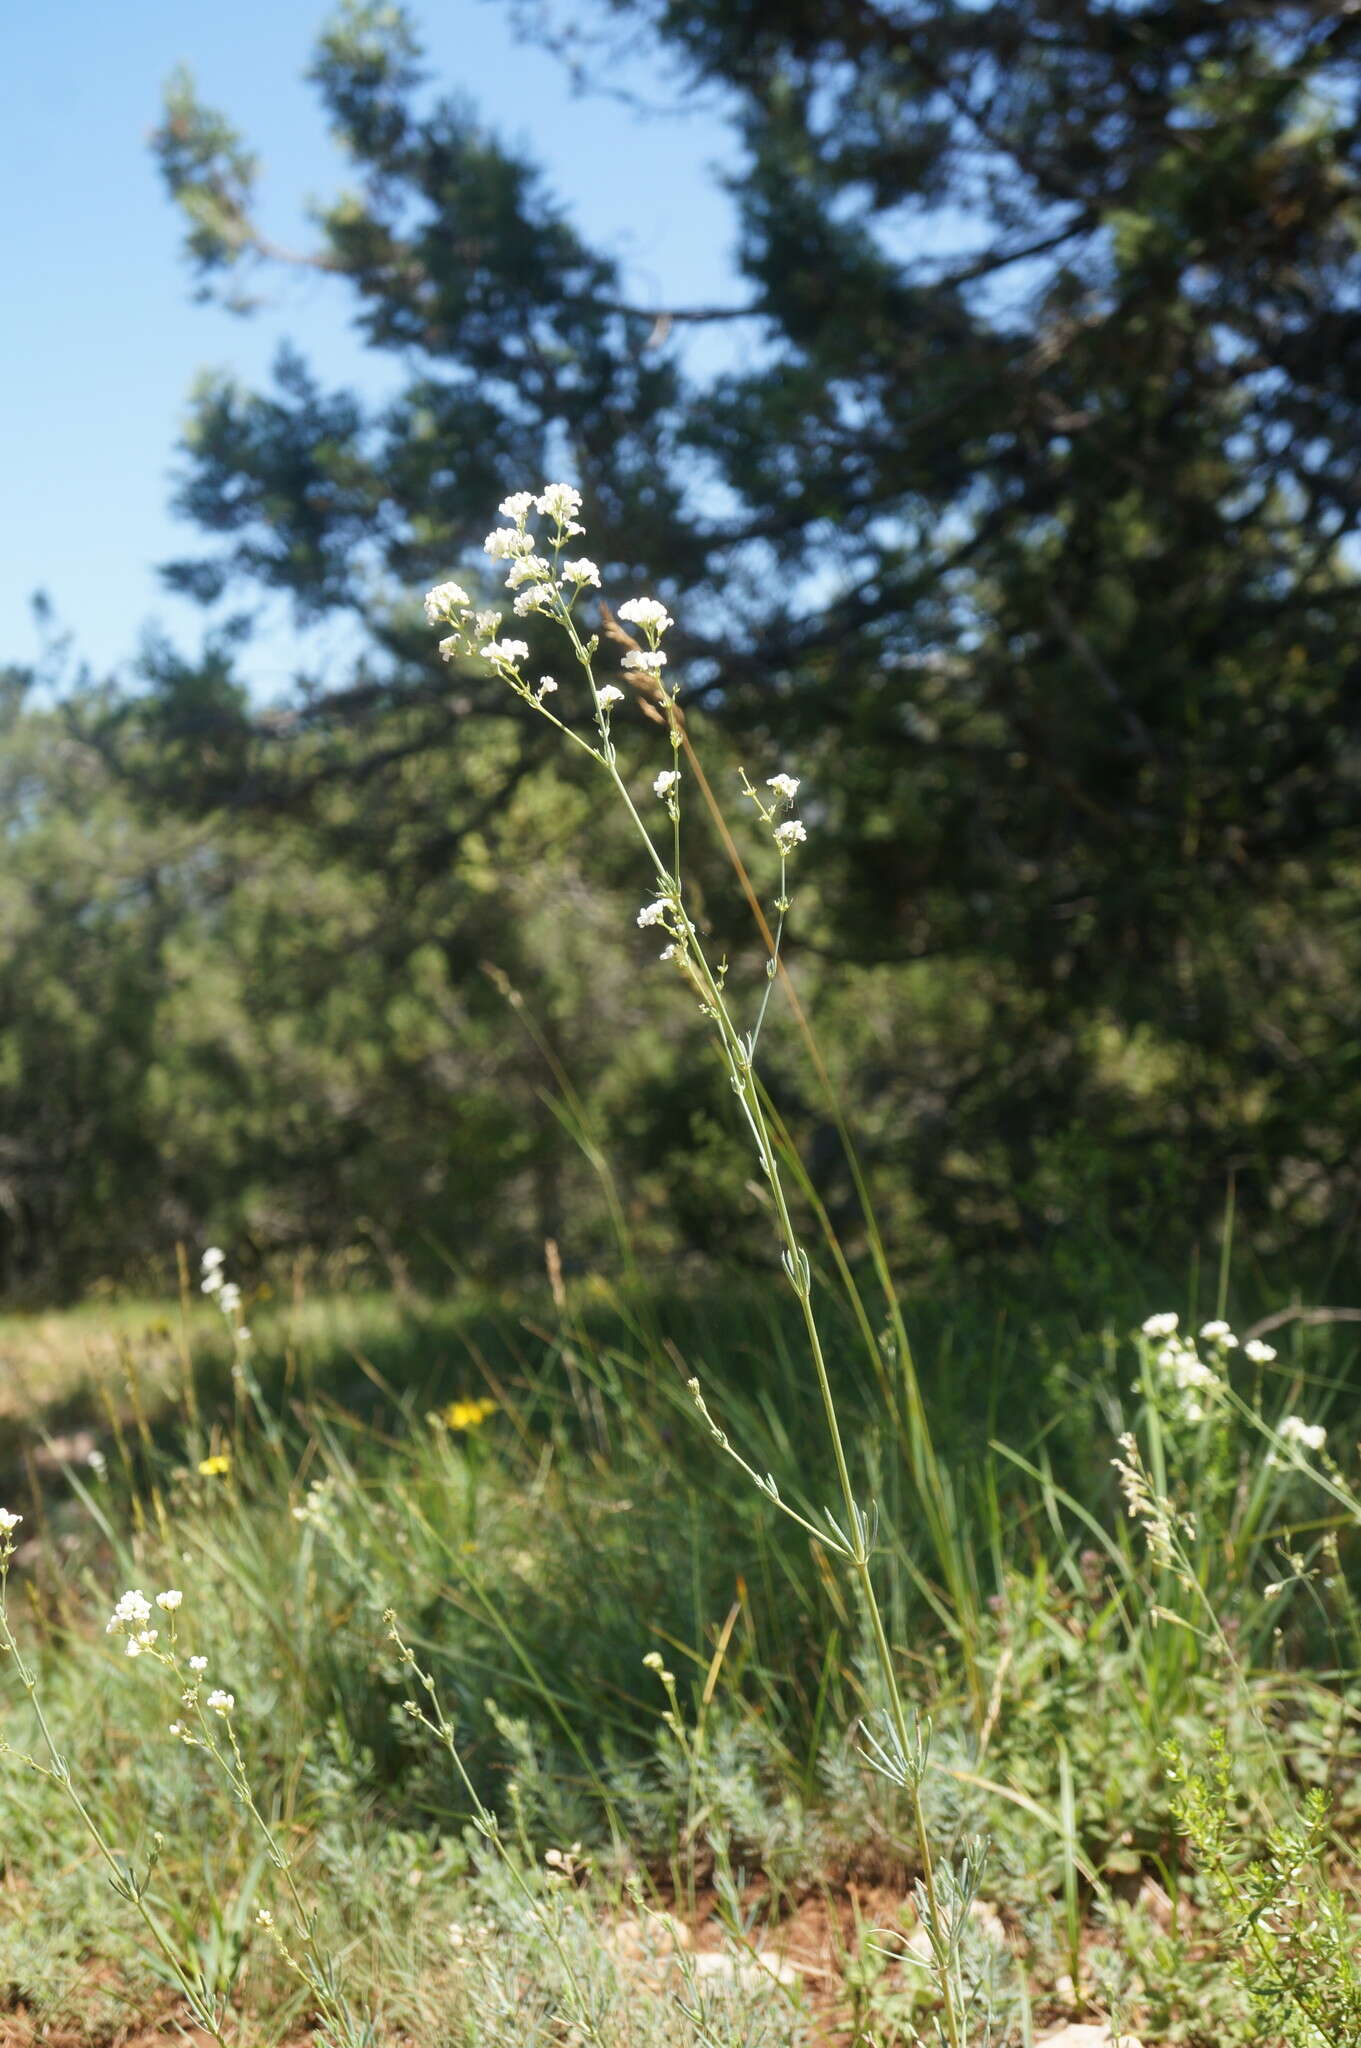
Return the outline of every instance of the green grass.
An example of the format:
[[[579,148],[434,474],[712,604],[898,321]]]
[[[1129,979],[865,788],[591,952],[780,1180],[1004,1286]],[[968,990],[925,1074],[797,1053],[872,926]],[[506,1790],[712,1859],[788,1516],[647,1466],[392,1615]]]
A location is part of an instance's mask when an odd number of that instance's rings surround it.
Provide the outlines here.
[[[910,1931],[913,1854],[899,1796],[866,1770],[855,1733],[878,1700],[857,1616],[828,1559],[715,1454],[684,1387],[695,1372],[721,1425],[793,1503],[815,1516],[833,1487],[788,1310],[756,1285],[732,1282],[699,1304],[578,1284],[563,1304],[330,1297],[249,1301],[256,1383],[234,1379],[220,1316],[195,1302],[185,1343],[178,1305],[117,1304],[0,1325],[15,1409],[1,1499],[26,1516],[9,1602],[77,1782],[92,1786],[110,1837],[136,1865],[163,1834],[154,1898],[257,2040],[305,2027],[307,2002],[253,1924],[278,1882],[240,1810],[210,1793],[201,1759],[166,1736],[178,1702],[144,1661],[123,1659],[102,1624],[124,1586],[183,1587],[182,1632],[236,1695],[252,1784],[289,1848],[356,2004],[376,2014],[379,2040],[502,2041],[550,2029],[566,1955],[577,1958],[622,2045],[642,2023],[607,1930],[645,1900],[758,1945],[820,1906],[816,1975],[764,1999],[738,1986],[711,2029],[727,2039],[896,2038],[924,2005],[914,1972],[856,1929],[851,1901],[872,1888],[877,1922]],[[1197,1519],[1196,1569],[1253,1678],[1237,1698],[1183,1588],[1150,1566],[1108,1466],[1119,1416],[1135,1413],[1135,1358],[1119,1326],[1075,1332],[981,1312],[916,1345],[966,1603],[956,1601],[934,1535],[904,1478],[903,1443],[849,1313],[830,1328],[857,1470],[882,1503],[877,1577],[907,1690],[936,1730],[927,1808],[942,1843],[990,1838],[985,1894],[1008,1935],[1004,1950],[979,1937],[971,1967],[993,1974],[1003,2040],[1066,2008],[1134,2014],[1169,2042],[1258,2041],[1237,1977],[1197,1931],[1207,1904],[1178,1839],[1162,1748],[1171,1736],[1193,1757],[1226,1725],[1245,1815],[1281,1756],[1294,1780],[1325,1784],[1344,1833],[1361,1807],[1351,1699],[1360,1665],[1347,1580],[1318,1549],[1343,1511],[1264,1458],[1261,1439],[1230,1417],[1174,1475]],[[11,1764],[5,1776],[0,1999],[93,2042],[173,2000],[50,1785]],[[476,1790],[494,1809],[540,1903],[537,1918],[469,1826],[469,1798],[402,1708],[408,1686],[384,1633],[389,1607],[440,1689]],[[1327,1331],[1305,1333],[1266,1391],[1268,1413],[1337,1399],[1348,1347]],[[647,2017],[660,2039],[705,2040],[682,1997]],[[1320,1569],[1269,1603],[1262,1595],[1292,1545]],[[582,1886],[556,1884],[542,1857],[577,1842],[591,1872]],[[32,1747],[23,1704],[5,1671],[0,1725],[16,1748]],[[430,1418],[475,1395],[499,1405],[471,1432]],[[644,1655],[656,1649],[676,1674],[677,1724]],[[86,1431],[105,1457],[102,1478],[85,1461]]]

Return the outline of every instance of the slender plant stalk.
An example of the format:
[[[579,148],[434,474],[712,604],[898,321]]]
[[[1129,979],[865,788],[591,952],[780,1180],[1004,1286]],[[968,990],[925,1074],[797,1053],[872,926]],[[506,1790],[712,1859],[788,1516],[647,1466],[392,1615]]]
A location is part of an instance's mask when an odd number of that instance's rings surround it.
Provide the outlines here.
[[[0,1533],[0,1644],[12,1659],[21,1686],[29,1701],[43,1742],[47,1763],[12,1750],[8,1744],[0,1744],[0,1754],[10,1754],[55,1785],[63,1792],[109,1872],[112,1889],[133,1907],[180,1988],[193,2017],[222,2048],[229,2048],[219,2021],[201,1987],[194,1982],[180,1954],[145,1901],[145,1884],[139,1884],[131,1869],[120,1863],[75,1785],[69,1763],[57,1745],[38,1694],[36,1674],[26,1660],[13,1633],[7,1610],[8,1565],[13,1546],[7,1533]]]
[[[868,1625],[898,1769],[888,1773],[909,1795],[925,1905],[924,1920],[934,1963],[948,2048],[963,2048],[963,1997],[954,1969],[955,1941],[946,1930],[921,1794],[925,1743],[910,1723],[872,1574],[873,1522],[856,1497],[813,1301],[812,1270],[794,1224],[755,1065],[756,1043],[767,1002],[762,1002],[755,1029],[745,1036],[738,1030],[724,992],[724,972],[714,970],[684,906],[680,871],[679,774],[669,771],[654,786],[672,821],[671,862],[664,860],[619,768],[610,715],[618,688],[598,683],[592,662],[599,642],[584,640],[572,610],[583,586],[598,576],[592,563],[560,563],[580,497],[565,487],[549,487],[538,508],[555,520],[551,567],[535,554],[524,524],[533,497],[507,500],[501,511],[516,522],[489,551],[526,564],[510,571],[510,587],[538,576],[521,608],[538,611],[563,628],[590,692],[598,740],[590,741],[559,718],[518,672],[523,644],[482,640],[487,623],[479,619],[443,643],[443,651],[480,653],[520,697],[549,720],[605,774],[647,854],[658,898],[640,914],[639,924],[660,926],[673,941],[668,949],[713,1025],[771,1194],[786,1278],[798,1299],[837,1475],[844,1526],[832,1520],[828,1544],[850,1567]],[[662,607],[644,601],[640,620],[649,650],[630,657],[636,669],[654,677],[652,706],[664,710],[674,764],[686,740],[674,695],[660,679],[664,656],[656,644],[667,620]],[[779,967],[779,947],[788,905],[787,857],[804,828],[774,825],[772,836],[780,856],[779,925],[771,945],[766,1001]],[[431,622],[470,609],[458,586],[442,586],[426,598]],[[773,826],[776,805],[766,806],[744,777],[744,793],[754,799],[763,822]],[[693,1385],[698,1407],[722,1447],[731,1450]],[[783,1509],[772,1478],[756,1482]],[[620,613],[640,617],[638,604]]]

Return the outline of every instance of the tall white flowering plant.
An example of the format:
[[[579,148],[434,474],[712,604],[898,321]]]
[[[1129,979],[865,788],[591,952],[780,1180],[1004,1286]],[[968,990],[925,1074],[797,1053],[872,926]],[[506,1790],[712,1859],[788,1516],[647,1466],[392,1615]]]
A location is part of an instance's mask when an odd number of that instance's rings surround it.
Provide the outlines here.
[[[583,535],[581,494],[561,482],[505,498],[484,550],[503,575],[516,619],[539,618],[561,635],[570,670],[563,675],[528,673],[529,645],[503,629],[503,612],[479,608],[458,582],[443,582],[426,593],[425,611],[445,660],[484,662],[531,714],[545,719],[594,764],[631,820],[643,856],[648,891],[636,924],[662,941],[660,957],[709,1019],[772,1200],[786,1279],[799,1304],[839,1482],[840,1508],[814,1521],[782,1499],[774,1477],[750,1465],[713,1418],[697,1380],[689,1383],[698,1411],[720,1449],[737,1462],[766,1497],[840,1559],[854,1580],[871,1640],[885,1706],[863,1739],[867,1762],[906,1795],[911,1809],[920,1871],[918,1902],[931,1953],[943,2038],[954,2048],[964,2042],[967,2005],[959,1946],[979,1877],[979,1857],[970,1851],[958,1871],[934,1858],[921,1799],[930,1730],[908,1713],[874,1583],[875,1513],[857,1497],[820,1336],[810,1260],[796,1229],[760,1087],[756,1056],[789,909],[789,866],[808,834],[795,809],[800,779],[782,769],[756,786],[743,774],[742,789],[778,861],[773,945],[762,999],[745,1025],[687,910],[683,866],[684,769],[679,690],[664,642],[674,622],[664,603],[651,596],[631,597],[617,607],[617,618],[630,628],[617,671],[603,673],[601,641],[584,623],[585,602],[602,583],[596,562],[575,550]],[[662,714],[670,760],[657,770],[622,761],[614,722],[632,687]]]

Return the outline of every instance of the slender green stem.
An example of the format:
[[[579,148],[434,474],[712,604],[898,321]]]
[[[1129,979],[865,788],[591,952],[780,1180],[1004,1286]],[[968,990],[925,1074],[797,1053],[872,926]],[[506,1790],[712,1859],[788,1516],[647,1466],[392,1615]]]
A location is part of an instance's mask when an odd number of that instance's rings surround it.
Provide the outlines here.
[[[621,774],[593,671],[592,659],[565,604],[561,604],[560,616],[591,689],[604,739],[603,755],[598,755],[651,861],[659,882],[672,889],[688,958],[714,1023],[772,1195],[788,1278],[799,1300],[836,1469],[846,1524],[847,1550],[871,1633],[878,1670],[896,1740],[905,1756],[912,1750],[912,1735],[874,1582],[865,1519],[857,1501],[811,1293],[811,1274],[790,1211],[777,1153],[764,1112],[752,1058],[770,994],[767,987],[752,1034],[744,1043],[698,936],[680,908],[679,823],[675,834],[677,874],[667,878],[657,847]],[[907,1785],[927,1907],[927,1927],[943,2009],[943,2021],[949,2048],[962,2048],[961,2000],[953,1979],[952,1946],[943,1928],[936,1875],[918,1778]],[[783,856],[780,883],[780,931],[782,935],[787,893]]]
[[[152,1913],[130,1871],[121,1866],[75,1786],[67,1759],[57,1747],[38,1694],[36,1677],[22,1655],[8,1620],[6,1595],[8,1574],[6,1564],[0,1564],[0,1643],[11,1656],[22,1687],[32,1708],[49,1762],[49,1768],[28,1760],[61,1788],[109,1872],[116,1892],[133,1906],[177,1982],[196,2021],[208,2031],[221,2048],[229,2047],[202,1988],[194,1983],[174,1945]]]

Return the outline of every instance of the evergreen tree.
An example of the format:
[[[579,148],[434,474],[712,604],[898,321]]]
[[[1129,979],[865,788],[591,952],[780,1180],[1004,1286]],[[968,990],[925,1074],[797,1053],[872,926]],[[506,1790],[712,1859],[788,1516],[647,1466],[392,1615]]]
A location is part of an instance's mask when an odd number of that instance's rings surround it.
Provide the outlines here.
[[[254,222],[254,162],[228,122],[177,81],[156,144],[200,289],[244,301],[271,263],[305,260],[345,280],[366,342],[414,364],[398,400],[372,413],[286,356],[267,394],[217,381],[199,392],[181,504],[218,543],[169,577],[207,599],[249,586],[289,594],[303,617],[353,612],[369,647],[350,675],[304,693],[287,728],[220,692],[205,725],[200,682],[161,678],[162,732],[193,732],[202,800],[242,790],[296,815],[330,776],[362,775],[376,858],[412,758],[433,759],[430,818],[398,835],[407,874],[433,874],[470,832],[494,832],[502,785],[460,772],[471,729],[489,727],[506,787],[534,770],[538,738],[485,683],[439,669],[414,600],[439,575],[474,576],[489,510],[506,491],[566,473],[588,494],[592,547],[619,592],[645,586],[674,601],[688,703],[803,773],[814,798],[817,916],[807,934],[834,962],[896,971],[900,1043],[874,1074],[882,1146],[954,1241],[1040,1235],[1095,1209],[1153,1224],[1240,1172],[1249,1210],[1287,1230],[1354,1214],[1361,1060],[1355,973],[1361,826],[1361,682],[1356,535],[1361,509],[1361,150],[1355,10],[1248,0],[1003,0],[986,8],[940,0],[618,0],[596,32],[646,34],[692,79],[719,86],[744,148],[738,290],[730,308],[631,305],[614,267],[574,234],[537,173],[429,84],[409,21],[391,4],[349,4],[321,39],[312,76],[357,173],[303,258],[274,251]],[[687,371],[675,337],[698,320],[741,323],[743,366],[702,380]]]

